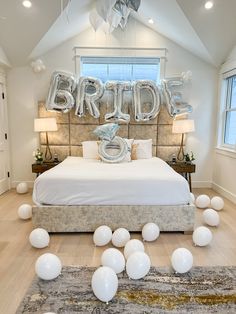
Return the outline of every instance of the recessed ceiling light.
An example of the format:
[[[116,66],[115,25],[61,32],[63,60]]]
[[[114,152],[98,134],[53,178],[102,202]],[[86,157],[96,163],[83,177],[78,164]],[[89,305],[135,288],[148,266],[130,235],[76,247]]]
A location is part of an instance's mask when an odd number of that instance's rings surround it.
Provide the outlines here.
[[[27,8],[30,8],[32,5],[31,1],[27,0],[24,0],[22,3],[23,6]]]
[[[148,21],[149,24],[154,24],[154,22],[152,18],[149,18]]]
[[[205,9],[211,9],[213,6],[213,1],[206,1],[205,5]]]

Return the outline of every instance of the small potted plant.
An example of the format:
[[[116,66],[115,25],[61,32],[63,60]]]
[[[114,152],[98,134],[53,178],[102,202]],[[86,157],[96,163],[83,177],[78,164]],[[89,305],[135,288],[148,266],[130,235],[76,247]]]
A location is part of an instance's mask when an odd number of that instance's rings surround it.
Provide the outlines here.
[[[193,160],[194,161],[195,160],[194,156],[192,150],[190,154],[188,153],[184,155],[184,159],[187,164],[191,164]]]
[[[37,150],[33,152],[33,155],[37,164],[42,164],[43,162],[43,153],[39,150],[41,149],[37,149]]]

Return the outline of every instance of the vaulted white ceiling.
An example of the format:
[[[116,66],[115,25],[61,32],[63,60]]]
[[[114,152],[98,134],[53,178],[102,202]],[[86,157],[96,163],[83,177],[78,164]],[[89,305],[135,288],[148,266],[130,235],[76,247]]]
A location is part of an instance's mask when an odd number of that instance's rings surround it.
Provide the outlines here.
[[[235,16],[236,8],[236,0],[214,0],[214,7],[210,10],[205,10],[204,6],[205,0],[142,0],[138,13],[133,13],[133,17],[163,35],[172,40],[199,57],[215,66],[219,66],[225,59],[233,47],[236,43],[236,20]],[[31,58],[36,58],[63,42],[90,27],[89,20],[89,13],[93,7],[95,2],[94,0],[31,0],[33,4],[31,9],[25,9],[22,5],[20,0],[0,0],[0,48],[2,47],[10,62],[13,66],[17,66],[27,64]],[[150,17],[155,21],[151,27],[147,22]],[[61,15],[61,4],[63,4],[64,11]]]

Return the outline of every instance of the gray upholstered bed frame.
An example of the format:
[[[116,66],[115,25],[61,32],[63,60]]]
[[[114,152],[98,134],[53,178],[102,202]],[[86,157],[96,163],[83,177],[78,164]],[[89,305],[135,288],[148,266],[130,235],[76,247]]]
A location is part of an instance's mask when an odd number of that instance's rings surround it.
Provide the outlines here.
[[[192,203],[191,205],[163,206],[149,206],[127,206],[113,206],[103,205],[99,206],[95,205],[67,206],[33,206],[33,224],[35,228],[40,227],[45,229],[49,232],[94,232],[97,227],[101,225],[106,225],[110,226],[112,230],[122,227],[126,228],[130,231],[140,232],[145,223],[152,222],[157,223],[161,231],[175,232],[180,231],[186,233],[191,233],[194,227],[195,211],[195,207]]]

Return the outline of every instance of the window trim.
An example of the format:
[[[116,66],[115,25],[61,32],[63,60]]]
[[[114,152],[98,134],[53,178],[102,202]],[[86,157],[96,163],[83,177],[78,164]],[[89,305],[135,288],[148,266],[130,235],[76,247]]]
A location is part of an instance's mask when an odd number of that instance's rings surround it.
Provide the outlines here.
[[[235,63],[232,67],[232,62],[231,65],[231,69],[227,68],[227,66],[223,66],[221,70],[220,81],[219,85],[220,89],[219,97],[218,126],[218,138],[217,142],[216,151],[219,154],[221,150],[223,155],[228,155],[229,153],[231,157],[236,154],[236,143],[232,145],[225,143],[225,136],[226,124],[227,112],[232,111],[236,111],[236,108],[232,109],[229,109],[229,105],[228,101],[229,95],[227,95],[227,91],[229,94],[228,86],[228,82],[227,80],[231,77],[236,75],[236,60]]]

